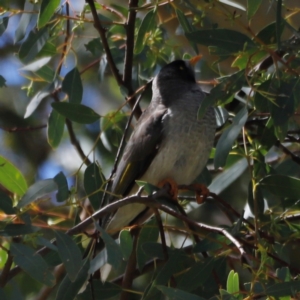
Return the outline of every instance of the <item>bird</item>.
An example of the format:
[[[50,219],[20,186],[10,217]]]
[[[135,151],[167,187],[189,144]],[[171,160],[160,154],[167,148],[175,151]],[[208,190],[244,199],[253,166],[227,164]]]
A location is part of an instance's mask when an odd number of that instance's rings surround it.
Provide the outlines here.
[[[123,197],[133,194],[138,190],[135,180],[141,180],[156,186],[162,181],[167,179],[173,181],[178,185],[190,185],[201,172],[206,165],[214,140],[216,125],[216,120],[213,107],[209,107],[202,118],[198,120],[197,113],[205,95],[196,81],[194,67],[196,59],[189,60],[176,60],[164,66],[154,78],[152,84],[152,100],[139,119],[127,143],[116,170],[111,187],[111,194],[109,202],[116,201],[116,195]],[[110,217],[105,226],[107,231],[113,231],[120,230],[124,227],[133,224],[136,218],[147,211],[147,207],[142,204],[133,203],[120,208]]]

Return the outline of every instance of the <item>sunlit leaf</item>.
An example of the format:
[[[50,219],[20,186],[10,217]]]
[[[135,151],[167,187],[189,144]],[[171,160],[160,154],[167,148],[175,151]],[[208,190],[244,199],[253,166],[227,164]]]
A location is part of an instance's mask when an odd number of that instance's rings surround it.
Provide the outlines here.
[[[15,30],[14,43],[16,43],[23,39],[25,36],[28,29],[28,27],[33,16],[33,14],[29,13],[25,13],[28,12],[33,11],[35,5],[29,1],[25,1],[24,7],[24,11],[27,11],[22,13],[20,21],[19,21],[17,29]]]
[[[247,16],[248,20],[249,20],[255,15],[259,8],[262,3],[262,0],[247,0]]]
[[[49,37],[48,29],[49,28],[45,27],[44,28],[36,32],[37,31],[31,31],[28,37],[22,44],[19,53],[19,58],[25,63],[27,63],[33,60],[37,55],[46,43]]]
[[[44,27],[51,18],[60,3],[60,0],[42,0],[41,6],[38,17],[38,23],[37,21],[38,28],[40,28]]]
[[[141,53],[145,45],[144,43],[146,35],[153,27],[155,24],[156,10],[150,10],[143,19],[138,31],[137,37],[134,50],[135,54],[137,54]]]
[[[26,112],[25,113],[24,118],[28,118],[36,109],[42,100],[51,94],[57,87],[57,81],[54,81],[39,91],[30,101],[26,108]]]
[[[47,195],[57,190],[58,186],[57,185],[53,179],[46,179],[37,182],[30,186],[23,197],[22,197],[17,206],[19,208],[21,208],[37,200],[42,198]]]
[[[26,192],[27,188],[27,184],[25,179],[21,172],[9,161],[4,157],[0,155],[0,184],[13,193],[17,194],[17,195],[21,196]]]

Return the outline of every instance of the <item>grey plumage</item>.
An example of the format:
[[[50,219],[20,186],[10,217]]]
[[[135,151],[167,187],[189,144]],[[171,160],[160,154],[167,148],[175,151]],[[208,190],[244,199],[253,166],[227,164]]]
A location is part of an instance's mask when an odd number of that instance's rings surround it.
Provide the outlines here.
[[[205,96],[200,87],[196,82],[194,72],[188,62],[179,60],[166,65],[153,80],[152,89],[153,93],[151,103],[140,118],[127,144],[117,169],[111,191],[115,194],[124,196],[136,191],[135,180],[142,180],[155,185],[167,178],[173,179],[178,184],[191,184],[205,167],[214,139],[216,124],[214,110],[210,106],[202,119],[197,121],[197,112],[200,105]],[[134,218],[145,209],[144,205],[134,204],[123,207],[117,211],[110,221],[107,230],[120,229],[124,226],[129,225]]]

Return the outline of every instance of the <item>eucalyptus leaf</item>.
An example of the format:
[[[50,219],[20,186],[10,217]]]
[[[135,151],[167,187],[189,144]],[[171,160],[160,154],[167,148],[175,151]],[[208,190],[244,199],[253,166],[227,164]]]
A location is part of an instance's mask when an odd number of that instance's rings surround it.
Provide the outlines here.
[[[56,281],[54,276],[50,270],[46,262],[40,255],[35,252],[35,250],[25,245],[18,243],[12,243],[10,247],[10,252],[13,257],[14,262],[18,265],[29,275],[36,280],[48,286],[54,286]]]
[[[17,194],[17,195],[21,196],[26,192],[27,188],[27,184],[25,179],[21,172],[8,160],[4,157],[0,155],[0,184],[13,193]]]
[[[24,196],[22,197],[17,206],[18,208],[22,208],[27,205],[57,190],[58,188],[57,184],[56,183],[53,179],[46,179],[37,182],[30,186]]]
[[[95,111],[88,107],[84,105],[75,103],[59,102],[60,103],[56,102],[51,104],[54,109],[59,113],[72,121],[82,124],[90,124],[96,122],[101,117]]]
[[[75,282],[76,279],[81,270],[85,263],[82,260],[82,256],[81,252],[79,248],[73,239],[68,235],[64,233],[57,231],[55,231],[55,235],[57,243],[57,247],[59,255],[66,269],[68,276],[71,282]],[[86,274],[87,276],[87,272],[86,270]]]
[[[80,74],[77,68],[75,68],[68,72],[64,79],[62,83],[62,91],[68,94],[70,103],[80,104],[82,99],[83,92],[83,88],[81,79]]]
[[[232,123],[222,134],[220,138],[217,143],[215,156],[214,161],[214,165],[216,169],[225,165],[227,157],[231,149],[234,142],[238,136],[248,117],[248,112],[246,107],[244,107],[238,112],[234,118]]]

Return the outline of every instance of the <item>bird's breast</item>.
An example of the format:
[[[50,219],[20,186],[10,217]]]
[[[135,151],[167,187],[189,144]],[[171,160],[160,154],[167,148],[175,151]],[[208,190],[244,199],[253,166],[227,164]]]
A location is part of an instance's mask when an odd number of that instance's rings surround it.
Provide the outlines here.
[[[203,119],[199,121],[197,119],[197,107],[191,107],[182,109],[174,108],[169,108],[163,120],[163,137],[162,142],[159,146],[158,152],[148,169],[141,179],[150,183],[156,185],[161,181],[167,178],[171,178],[178,184],[191,184],[200,173],[206,164],[214,139],[215,125],[215,116],[212,108],[209,109]]]

